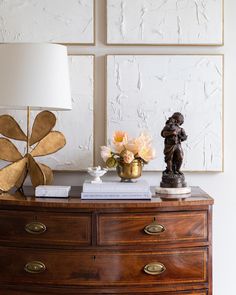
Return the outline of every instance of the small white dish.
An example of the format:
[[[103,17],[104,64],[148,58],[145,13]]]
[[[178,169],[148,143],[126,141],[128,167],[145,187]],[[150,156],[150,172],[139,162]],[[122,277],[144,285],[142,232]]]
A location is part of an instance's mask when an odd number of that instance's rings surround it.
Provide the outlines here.
[[[90,182],[93,183],[102,183],[102,181],[100,177],[101,177],[107,173],[108,169],[104,168],[103,169],[99,166],[95,167],[88,167],[87,172],[93,177],[95,178]]]

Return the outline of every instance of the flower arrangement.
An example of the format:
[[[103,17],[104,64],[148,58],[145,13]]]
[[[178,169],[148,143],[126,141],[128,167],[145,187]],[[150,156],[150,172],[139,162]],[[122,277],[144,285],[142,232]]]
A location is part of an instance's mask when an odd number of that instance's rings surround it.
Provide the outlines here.
[[[137,138],[130,138],[126,132],[122,131],[117,131],[113,134],[112,143],[113,148],[106,146],[101,146],[101,156],[105,163],[107,167],[111,168],[115,167],[120,163],[131,164],[135,160],[140,160],[143,164],[147,164],[151,160],[155,158],[155,151],[152,145],[152,139],[149,135],[145,133],[141,133]]]

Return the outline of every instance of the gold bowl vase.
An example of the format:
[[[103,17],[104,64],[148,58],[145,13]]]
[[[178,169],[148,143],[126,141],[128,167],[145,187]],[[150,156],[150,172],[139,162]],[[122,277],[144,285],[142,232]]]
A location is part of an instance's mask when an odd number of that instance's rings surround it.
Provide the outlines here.
[[[121,179],[121,182],[132,182],[132,179],[134,179],[138,178],[142,175],[143,161],[138,159],[135,159],[129,164],[122,161],[119,161],[117,166],[116,168],[118,175]]]

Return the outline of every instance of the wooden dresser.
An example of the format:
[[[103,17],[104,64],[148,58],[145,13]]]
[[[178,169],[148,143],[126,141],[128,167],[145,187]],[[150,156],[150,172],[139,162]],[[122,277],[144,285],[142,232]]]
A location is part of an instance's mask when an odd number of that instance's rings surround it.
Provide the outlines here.
[[[37,199],[27,194],[27,187],[24,195],[19,193],[0,195],[0,295],[29,295],[33,294],[42,295],[56,294],[60,295],[111,294],[142,295],[212,295],[212,211],[213,199],[199,188],[193,188],[192,196],[185,200],[178,200],[164,201],[156,197],[149,201],[80,201],[78,188],[74,188],[71,198],[65,200],[57,199]]]

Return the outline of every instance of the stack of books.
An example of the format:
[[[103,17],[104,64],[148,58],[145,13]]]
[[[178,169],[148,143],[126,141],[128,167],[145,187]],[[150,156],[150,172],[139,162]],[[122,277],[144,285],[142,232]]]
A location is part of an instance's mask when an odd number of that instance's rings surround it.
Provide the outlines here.
[[[85,181],[83,185],[83,190],[81,195],[81,199],[92,200],[107,200],[111,199],[116,200],[132,199],[134,200],[141,199],[145,200],[149,199],[150,201],[152,195],[150,190],[150,186],[147,181],[141,180],[131,183],[126,183],[117,181],[105,182],[95,184],[88,181]]]

